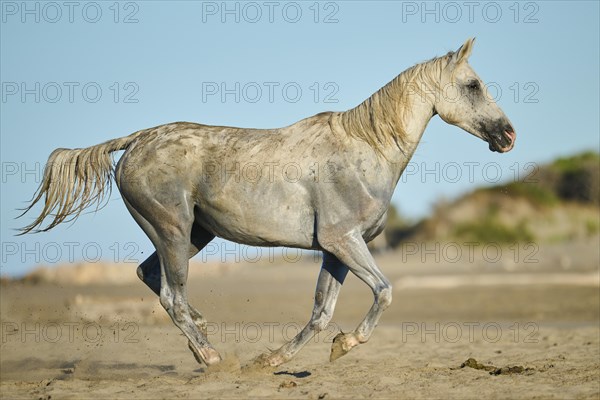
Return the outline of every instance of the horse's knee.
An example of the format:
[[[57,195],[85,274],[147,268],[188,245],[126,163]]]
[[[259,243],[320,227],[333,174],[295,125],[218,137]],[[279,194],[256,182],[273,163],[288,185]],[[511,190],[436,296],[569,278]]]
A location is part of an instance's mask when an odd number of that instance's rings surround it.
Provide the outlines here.
[[[376,296],[376,301],[383,311],[384,310],[390,306],[392,302],[392,289],[391,285],[387,285],[382,289],[379,292]]]
[[[326,301],[325,294],[322,290],[317,290],[315,294],[314,306],[310,322],[309,323],[311,328],[318,332],[324,330],[332,317],[331,313],[326,310]]]
[[[322,316],[311,322],[311,328],[316,332],[320,332],[326,329],[331,319],[331,317],[324,315],[322,315]]]
[[[314,331],[319,332],[325,330],[332,318],[331,314],[322,310],[321,311],[314,313],[312,319],[311,317],[310,326]]]

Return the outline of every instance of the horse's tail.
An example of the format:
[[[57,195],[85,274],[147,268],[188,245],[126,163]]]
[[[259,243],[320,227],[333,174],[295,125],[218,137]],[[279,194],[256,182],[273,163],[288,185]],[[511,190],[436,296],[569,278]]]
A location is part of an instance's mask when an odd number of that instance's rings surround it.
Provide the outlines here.
[[[112,189],[113,160],[109,153],[125,149],[141,135],[149,130],[142,130],[125,137],[111,140],[91,147],[80,149],[69,149],[59,148],[52,152],[45,167],[43,178],[30,203],[19,217],[28,212],[45,195],[45,204],[39,216],[30,224],[20,229],[20,234],[47,231],[66,220],[75,220],[81,213],[85,209],[96,203],[96,210],[104,206],[103,202],[108,192],[109,196]],[[50,214],[54,219],[48,226],[42,229],[38,229],[44,220]]]

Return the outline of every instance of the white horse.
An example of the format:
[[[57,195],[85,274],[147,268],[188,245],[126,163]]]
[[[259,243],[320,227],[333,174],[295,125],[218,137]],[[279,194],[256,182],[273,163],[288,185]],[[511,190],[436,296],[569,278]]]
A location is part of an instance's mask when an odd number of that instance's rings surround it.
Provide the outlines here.
[[[54,218],[43,232],[65,220],[75,218],[88,206],[101,203],[110,186],[113,167],[116,182],[128,210],[153,243],[157,251],[138,267],[138,275],[157,295],[174,323],[184,333],[197,360],[210,365],[222,359],[206,338],[206,319],[188,303],[186,283],[189,259],[200,251],[216,236],[239,243],[260,246],[285,246],[323,251],[323,262],[316,289],[314,308],[309,322],[297,336],[277,350],[257,358],[264,365],[276,366],[289,360],[319,331],[325,328],[332,316],[339,291],[349,270],[370,287],[374,295],[374,302],[363,320],[354,331],[337,335],[333,343],[330,359],[334,360],[369,339],[382,313],[392,302],[392,287],[377,266],[366,245],[383,230],[392,194],[430,119],[435,115],[488,142],[491,150],[501,152],[511,151],[515,141],[514,129],[500,108],[490,99],[480,79],[467,62],[474,42],[470,38],[456,51],[417,65],[405,71],[358,106],[345,112],[321,113],[280,129],[266,130],[213,126],[180,122],[139,131],[128,136],[83,149],[57,149],[50,155],[42,183],[26,212],[44,196],[46,204],[38,218],[23,229],[23,234],[39,228],[46,216]],[[110,153],[118,150],[126,150],[114,169]]]

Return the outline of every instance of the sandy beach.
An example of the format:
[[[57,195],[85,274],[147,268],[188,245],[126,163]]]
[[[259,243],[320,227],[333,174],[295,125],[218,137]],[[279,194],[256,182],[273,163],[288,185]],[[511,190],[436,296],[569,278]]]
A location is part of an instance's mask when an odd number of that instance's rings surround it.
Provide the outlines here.
[[[312,308],[313,290],[319,267],[318,260],[309,257],[297,262],[271,262],[193,265],[190,274],[190,301],[207,316],[209,338],[225,359],[221,364],[208,368],[197,363],[189,350],[185,339],[161,308],[156,297],[135,277],[135,265],[122,265],[122,282],[71,283],[58,281],[37,283],[9,282],[2,287],[1,393],[3,398],[77,399],[84,398],[369,398],[597,398],[600,394],[599,294],[597,246],[592,239],[588,243],[541,248],[538,263],[489,263],[477,259],[464,263],[422,263],[417,254],[409,257],[393,252],[377,256],[378,264],[394,284],[394,302],[384,315],[371,340],[334,362],[328,361],[332,338],[340,331],[349,331],[361,320],[373,300],[369,289],[352,275],[344,285],[333,320],[325,331],[320,332],[291,362],[272,369],[255,367],[253,359],[266,351],[277,348],[304,326]],[[571,254],[567,263],[564,254]]]

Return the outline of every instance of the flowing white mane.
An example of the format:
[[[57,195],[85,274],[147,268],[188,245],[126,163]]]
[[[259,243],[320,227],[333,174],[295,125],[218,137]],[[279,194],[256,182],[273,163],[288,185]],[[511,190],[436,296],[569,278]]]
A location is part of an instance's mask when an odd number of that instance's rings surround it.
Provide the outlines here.
[[[411,106],[410,96],[425,96],[423,89],[439,90],[439,83],[443,68],[447,65],[449,59],[455,53],[451,52],[443,56],[434,58],[407,69],[356,107],[344,112],[341,117],[341,122],[347,134],[355,138],[365,141],[380,153],[389,145],[394,145],[404,152],[407,144],[407,136],[404,129],[406,122],[411,116]]]

